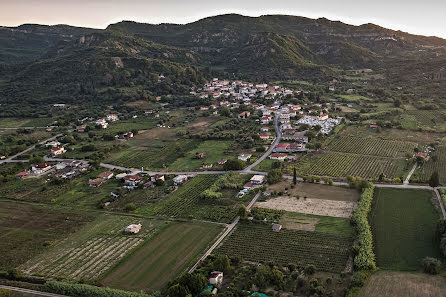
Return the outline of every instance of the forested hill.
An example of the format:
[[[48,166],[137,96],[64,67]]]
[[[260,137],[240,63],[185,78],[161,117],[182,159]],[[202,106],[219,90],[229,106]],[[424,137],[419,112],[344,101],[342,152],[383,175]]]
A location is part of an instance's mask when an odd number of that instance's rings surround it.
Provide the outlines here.
[[[34,107],[52,103],[81,104],[85,103],[100,104],[153,98],[160,95],[187,93],[190,87],[201,83],[213,75],[267,82],[281,80],[301,80],[325,84],[338,77],[343,70],[370,68],[385,78],[385,83],[418,87],[420,91],[427,90],[426,83],[434,83],[432,90],[439,94],[443,94],[443,84],[437,83],[446,79],[446,40],[434,37],[425,37],[387,29],[371,24],[355,26],[328,20],[279,15],[256,17],[248,17],[232,14],[206,18],[186,25],[165,24],[155,25],[130,22],[121,22],[110,26],[105,30],[98,30],[65,26],[24,25],[14,28],[0,27],[0,103],[7,114],[24,112],[23,105]],[[166,79],[160,79],[161,73]]]

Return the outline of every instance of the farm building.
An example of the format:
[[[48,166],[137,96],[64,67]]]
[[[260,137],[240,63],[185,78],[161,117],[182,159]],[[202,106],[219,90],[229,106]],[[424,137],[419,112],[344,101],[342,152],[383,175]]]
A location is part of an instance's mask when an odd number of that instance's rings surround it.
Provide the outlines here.
[[[253,156],[250,154],[242,154],[238,156],[238,159],[246,162],[247,161]]]
[[[48,171],[52,168],[51,166],[45,163],[41,163],[37,164],[32,164],[31,167],[31,172],[36,175],[42,174]]]
[[[139,233],[142,227],[142,225],[140,224],[132,224],[130,225],[125,228],[125,232],[128,233],[135,234]]]
[[[217,285],[221,285],[223,281],[223,272],[218,271],[214,271],[210,273],[209,282],[209,284],[219,286]]]
[[[278,232],[282,229],[282,225],[278,224],[273,224],[272,226],[272,230],[276,232]]]
[[[18,179],[22,179],[27,176],[28,176],[29,172],[30,171],[24,171],[22,172],[21,172],[17,174],[16,173],[16,178]]]
[[[250,183],[257,185],[260,185],[264,183],[265,181],[265,176],[261,175],[255,175],[250,179]]]
[[[156,174],[152,176],[151,177],[151,181],[154,182],[157,180],[160,180],[165,181],[165,176],[161,174]]]
[[[96,179],[89,180],[89,186],[92,187],[98,187],[104,183],[104,179],[100,178],[96,178]]]
[[[222,159],[218,161],[218,165],[224,165],[227,161],[227,159]]]
[[[114,173],[113,175],[113,172],[107,171],[106,172],[102,172],[98,177],[103,179],[106,180],[107,180],[113,177]]]
[[[60,155],[66,152],[65,148],[61,146],[59,147],[55,147],[51,148],[50,152],[53,157]]]
[[[175,185],[182,184],[186,182],[188,180],[189,176],[185,175],[179,175],[175,177],[174,176],[173,181]]]
[[[272,160],[276,160],[283,161],[287,158],[287,154],[283,153],[274,153],[269,156],[269,158]]]

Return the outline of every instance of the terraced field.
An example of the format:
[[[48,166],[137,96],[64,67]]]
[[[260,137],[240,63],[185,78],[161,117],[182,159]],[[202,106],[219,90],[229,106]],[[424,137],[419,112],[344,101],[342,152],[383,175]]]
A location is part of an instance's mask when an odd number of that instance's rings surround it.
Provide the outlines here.
[[[222,244],[215,253],[238,256],[247,261],[258,262],[266,262],[271,261],[279,265],[286,265],[289,263],[294,263],[300,265],[314,264],[317,270],[333,272],[339,273],[345,269],[353,241],[353,237],[335,234],[331,234],[297,230],[290,230],[284,229],[278,232],[272,231],[271,225],[251,224],[240,224],[237,228]]]
[[[377,138],[370,138],[348,137],[342,137],[330,143],[329,150],[331,151],[348,153],[352,153],[361,155],[365,155],[396,158],[404,156],[406,152],[412,152],[416,144],[408,142],[396,141],[384,140]]]
[[[25,274],[52,277],[59,277],[77,280],[84,279],[88,279],[92,280],[96,279],[104,273],[121,259],[129,252],[155,233],[158,227],[163,222],[152,220],[148,220],[124,216],[107,215],[103,215],[89,224],[65,241],[59,244],[38,257],[32,259],[20,267]],[[136,235],[128,235],[123,233],[124,228],[128,225],[134,223],[141,223],[143,226],[141,232]]]

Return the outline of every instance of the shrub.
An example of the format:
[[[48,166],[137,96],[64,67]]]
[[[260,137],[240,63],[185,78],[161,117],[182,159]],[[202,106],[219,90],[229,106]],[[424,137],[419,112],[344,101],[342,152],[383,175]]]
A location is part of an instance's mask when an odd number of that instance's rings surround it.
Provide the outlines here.
[[[134,203],[129,203],[125,205],[124,210],[128,212],[136,210],[137,207],[136,206]]]
[[[427,257],[422,260],[423,267],[423,271],[426,273],[435,275],[434,274],[439,274],[441,267],[441,261],[435,258]]]
[[[369,223],[367,218],[371,208],[373,197],[373,185],[364,189],[356,209],[353,211],[351,219],[352,224],[355,226],[355,230],[357,235],[357,239],[359,243],[359,249],[357,254],[354,260],[354,265],[357,270],[376,270],[375,256],[373,250],[373,239],[372,234]]]
[[[315,273],[316,271],[316,269],[314,265],[310,264],[306,266],[304,270],[304,273],[307,275],[311,275]]]
[[[77,284],[64,282],[54,281],[47,281],[43,287],[45,291],[57,294],[66,295],[74,297],[153,297],[154,295],[145,294],[145,293],[130,292],[114,289],[108,288],[104,288],[83,284]]]

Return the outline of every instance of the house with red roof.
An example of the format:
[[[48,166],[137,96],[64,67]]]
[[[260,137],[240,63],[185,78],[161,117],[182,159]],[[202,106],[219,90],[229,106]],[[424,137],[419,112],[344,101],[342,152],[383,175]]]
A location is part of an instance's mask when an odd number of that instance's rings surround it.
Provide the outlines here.
[[[269,158],[272,160],[276,160],[283,161],[287,158],[287,154],[283,153],[274,153],[269,156]]]
[[[98,175],[98,178],[100,178],[104,180],[107,180],[112,178],[114,174],[112,173],[114,172],[107,171],[106,172],[102,172],[102,173]]]

